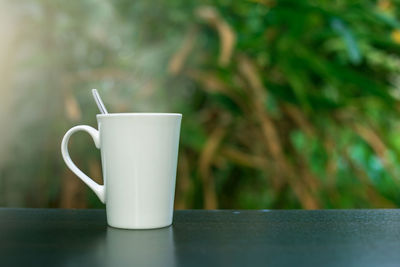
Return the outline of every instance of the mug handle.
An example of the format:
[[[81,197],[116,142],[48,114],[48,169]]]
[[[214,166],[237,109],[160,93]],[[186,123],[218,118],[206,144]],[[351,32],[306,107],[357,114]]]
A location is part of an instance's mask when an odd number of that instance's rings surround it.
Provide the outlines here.
[[[99,134],[98,130],[97,130],[92,127],[84,125],[79,125],[74,127],[67,131],[63,138],[61,145],[61,150],[63,158],[66,164],[70,169],[74,173],[90,188],[91,188],[101,201],[103,203],[105,203],[105,190],[104,185],[99,184],[94,181],[80,170],[74,163],[70,157],[68,150],[68,143],[70,138],[73,133],[80,131],[84,131],[90,134],[94,141],[96,147],[100,150],[100,143]]]

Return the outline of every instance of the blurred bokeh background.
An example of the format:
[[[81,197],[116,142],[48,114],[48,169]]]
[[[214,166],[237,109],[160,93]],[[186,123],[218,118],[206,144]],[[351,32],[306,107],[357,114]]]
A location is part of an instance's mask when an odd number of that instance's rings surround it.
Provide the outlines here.
[[[90,88],[98,88],[109,110],[113,112],[183,112],[175,208],[241,208],[387,208],[400,206],[400,42],[399,1],[386,0],[374,1],[221,0],[205,1],[172,0],[164,1],[93,0],[75,1],[47,0],[2,0],[0,8],[0,206],[23,207],[102,208],[99,200],[63,163],[60,153],[61,137],[71,127],[80,123],[96,127],[96,107],[91,97]],[[73,136],[70,146],[72,157],[80,168],[101,183],[100,156],[90,137],[83,133]]]

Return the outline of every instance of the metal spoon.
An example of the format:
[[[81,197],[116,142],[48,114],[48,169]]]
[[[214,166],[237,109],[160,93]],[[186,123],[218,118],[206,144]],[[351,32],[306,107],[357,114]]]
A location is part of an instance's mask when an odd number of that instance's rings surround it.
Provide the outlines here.
[[[92,89],[92,93],[95,101],[99,109],[102,114],[108,114],[107,109],[106,110],[105,106],[102,101],[100,95],[98,93],[97,89]]]

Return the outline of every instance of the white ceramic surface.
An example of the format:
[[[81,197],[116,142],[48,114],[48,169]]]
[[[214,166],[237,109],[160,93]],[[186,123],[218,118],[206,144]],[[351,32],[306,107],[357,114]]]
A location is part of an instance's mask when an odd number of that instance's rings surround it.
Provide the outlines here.
[[[61,149],[64,160],[68,167],[84,182],[93,190],[102,202],[106,204],[107,218],[108,224],[113,227],[129,229],[147,229],[164,227],[172,224],[174,199],[180,128],[182,115],[174,113],[110,113],[97,115],[98,130],[86,125],[75,126],[66,133],[62,141]],[[91,135],[97,148],[101,149],[101,154],[104,185],[98,184],[80,170],[72,161],[68,152],[68,142],[71,135],[78,131],[86,131]]]

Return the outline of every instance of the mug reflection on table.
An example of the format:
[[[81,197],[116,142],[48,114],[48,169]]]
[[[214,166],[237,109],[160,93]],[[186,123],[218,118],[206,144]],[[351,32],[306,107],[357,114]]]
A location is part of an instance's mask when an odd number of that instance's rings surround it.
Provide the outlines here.
[[[164,228],[152,230],[136,230],[132,231],[107,227],[105,261],[107,266],[145,266],[149,267],[156,266],[165,266],[163,267],[175,266],[176,261],[175,256],[173,234],[173,227]]]

